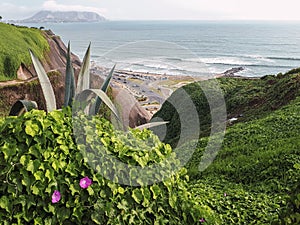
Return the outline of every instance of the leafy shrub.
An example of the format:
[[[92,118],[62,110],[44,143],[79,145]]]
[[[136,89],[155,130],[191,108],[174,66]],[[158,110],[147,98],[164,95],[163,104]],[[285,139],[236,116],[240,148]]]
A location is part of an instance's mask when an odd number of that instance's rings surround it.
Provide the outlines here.
[[[289,197],[287,206],[285,210],[282,214],[282,218],[279,224],[287,225],[296,224],[300,224],[300,185],[298,184],[292,191],[291,195]],[[299,171],[300,169],[300,163],[296,163],[294,166],[295,169]]]
[[[210,177],[206,179],[201,179],[201,182],[192,182],[189,189],[193,194],[195,198],[200,200],[215,211],[219,216],[222,222],[219,224],[271,224],[274,222],[278,222],[280,217],[280,208],[286,207],[286,203],[280,194],[276,193],[271,195],[261,192],[255,192],[240,184],[231,183],[220,177],[214,178]]]
[[[139,165],[143,167],[169,158],[172,165],[177,163],[170,147],[161,143],[150,131],[130,131],[126,134],[118,134],[108,121],[95,117],[88,119],[80,114],[78,123],[83,129],[74,136],[70,109],[66,108],[61,111],[54,111],[47,114],[42,111],[33,110],[19,117],[8,117],[0,122],[0,182],[0,219],[3,224],[138,224],[200,224],[200,220],[204,218],[207,224],[218,224],[217,217],[211,209],[200,202],[193,200],[191,193],[187,191],[185,169],[171,172],[169,177],[162,182],[147,185],[135,186],[122,185],[111,181],[100,175],[106,171],[96,172],[98,164],[89,163],[92,158],[99,159],[105,149],[120,160],[134,166]],[[87,177],[92,180],[92,184],[86,188],[82,189],[81,179]],[[148,147],[142,142],[146,139],[153,141],[152,149]],[[62,195],[53,204],[51,198],[54,193]],[[90,151],[86,148],[95,147]],[[88,129],[96,126],[95,130]],[[76,138],[79,144],[75,143]],[[110,168],[105,167],[109,172]],[[150,154],[148,150],[152,150]]]
[[[297,68],[293,69],[289,71],[286,73],[284,74],[287,75],[293,74],[300,73],[300,68]]]

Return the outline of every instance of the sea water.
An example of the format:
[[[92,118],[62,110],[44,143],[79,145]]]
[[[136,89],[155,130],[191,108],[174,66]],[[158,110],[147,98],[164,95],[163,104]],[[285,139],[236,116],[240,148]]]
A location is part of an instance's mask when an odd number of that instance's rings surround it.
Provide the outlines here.
[[[179,75],[202,75],[206,73],[217,74],[236,67],[244,67],[243,71],[237,74],[244,76],[261,76],[286,72],[294,68],[300,67],[300,22],[292,21],[283,22],[275,21],[193,21],[107,21],[99,23],[73,23],[51,24],[30,24],[37,27],[42,26],[60,36],[65,43],[71,40],[72,50],[81,60],[90,41],[92,45],[92,60],[101,66],[110,67],[117,62],[117,68],[135,71]]]

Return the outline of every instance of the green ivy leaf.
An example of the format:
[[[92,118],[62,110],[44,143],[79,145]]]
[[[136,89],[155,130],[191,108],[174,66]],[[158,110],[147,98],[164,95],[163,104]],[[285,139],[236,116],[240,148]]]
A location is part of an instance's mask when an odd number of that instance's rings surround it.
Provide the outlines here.
[[[62,145],[61,144],[60,149],[65,153],[63,154],[68,155],[69,154],[69,150],[68,146]]]
[[[56,208],[51,204],[48,205],[49,212],[51,212],[53,214],[57,213],[56,212]]]
[[[40,165],[40,161],[36,160],[31,161],[33,160],[31,160],[27,165],[26,169],[34,174],[38,169]]]
[[[6,160],[14,156],[15,154],[16,156],[17,151],[16,146],[9,143],[4,143],[4,145],[2,146],[0,150],[4,153],[4,157]]]
[[[117,208],[123,210],[128,211],[128,202],[124,199],[122,199],[121,202],[118,203]]]
[[[55,180],[54,173],[55,172],[51,169],[46,169],[45,176],[45,177],[49,179],[49,181]]]
[[[90,185],[87,189],[88,192],[90,196],[93,196],[94,195],[94,191],[92,187]]]
[[[137,188],[133,190],[132,195],[133,198],[139,205],[143,199],[144,198],[141,190]]]
[[[31,185],[33,181],[31,180],[34,180],[24,168],[22,171],[21,169],[21,174],[23,175],[22,184],[23,185],[27,188],[29,188]]]
[[[44,225],[52,225],[53,224],[52,219],[53,218],[45,218],[44,221]]]
[[[55,181],[51,181],[53,182],[48,183],[48,187],[45,188],[45,193],[51,194],[53,191],[56,186],[57,188],[57,182]]]
[[[151,193],[148,188],[149,187],[143,187],[145,188],[141,188],[142,193],[144,197],[142,205],[145,207],[148,207],[150,203],[151,197]]]
[[[57,172],[58,172],[60,168],[60,164],[59,164],[58,160],[54,160],[52,163],[52,168]]]
[[[92,221],[96,223],[97,224],[103,224],[102,221],[101,217],[97,214],[99,213],[93,213],[91,216]]]
[[[295,165],[294,163],[294,168],[300,170],[300,163],[296,163]]]
[[[73,176],[77,176],[78,174],[77,168],[76,168],[75,164],[71,163],[73,164],[68,164],[68,165],[65,171],[68,173]]]
[[[2,196],[0,199],[0,206],[3,210],[4,208],[9,214],[11,211],[11,205],[8,197],[6,196]]]
[[[74,207],[73,211],[72,216],[76,217],[79,223],[82,222],[81,219],[83,217],[83,213],[82,210],[83,212],[82,208],[76,207]]]
[[[79,193],[80,189],[79,185],[70,184],[70,187],[69,188],[71,192],[72,197],[73,196],[77,193]]]
[[[40,217],[38,217],[34,219],[34,225],[44,225],[43,219]]]
[[[11,202],[10,202],[8,197],[4,195],[4,197],[3,195],[0,199],[0,208],[4,209],[8,212],[11,213],[11,209],[12,207]]]
[[[31,189],[33,194],[35,195],[39,195],[40,194],[40,190],[39,187],[38,187],[34,185],[31,187]]]
[[[37,158],[41,158],[40,150],[40,146],[36,145],[32,146],[31,146],[28,151],[29,153],[30,154],[36,157]]]
[[[125,189],[121,187],[118,187],[118,193],[122,194],[123,195],[125,193]]]
[[[31,158],[29,157],[31,156],[26,155],[22,155],[20,158],[20,163],[24,166],[28,164]]]
[[[34,173],[34,176],[36,180],[44,181],[45,180],[44,176],[45,177],[44,173],[41,171],[36,171],[38,172]]]
[[[153,199],[157,199],[160,195],[161,194],[161,190],[159,186],[158,185],[154,185],[150,187],[150,189],[153,195]]]
[[[40,130],[38,125],[34,123],[30,120],[29,120],[25,122],[25,133],[33,137],[37,135],[37,133],[38,135]]]
[[[56,211],[56,215],[60,222],[62,223],[67,219],[70,217],[70,209],[62,207],[60,209]]]
[[[106,194],[104,190],[101,190],[100,193],[100,197],[102,198],[106,198],[107,195]]]
[[[177,196],[174,194],[169,194],[169,204],[174,210],[176,208],[177,202]]]

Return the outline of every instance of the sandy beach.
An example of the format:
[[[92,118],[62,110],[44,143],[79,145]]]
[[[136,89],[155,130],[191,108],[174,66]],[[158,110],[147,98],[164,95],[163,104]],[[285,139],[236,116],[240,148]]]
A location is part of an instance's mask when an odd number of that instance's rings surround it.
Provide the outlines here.
[[[127,90],[151,116],[158,111],[165,100],[177,89],[187,84],[197,81],[203,80],[203,78],[199,77],[184,76],[161,74],[147,73],[137,72],[122,70],[116,70],[114,74],[112,83],[112,87],[117,88],[122,88]],[[93,73],[99,75],[104,78],[109,72],[109,70],[99,66],[93,64],[91,71]]]
[[[139,103],[149,114],[150,118],[154,114],[159,110],[166,99],[177,89],[187,84],[211,78],[226,77],[240,77],[235,74],[245,69],[241,67],[235,67],[237,68],[232,68],[219,74],[216,74],[212,77],[189,76],[178,75],[158,74],[141,72],[137,72],[124,70],[115,70],[112,83],[112,87],[117,88],[122,88],[127,90]],[[109,69],[104,68],[92,62],[92,67],[91,72],[100,76],[104,78],[109,73]]]

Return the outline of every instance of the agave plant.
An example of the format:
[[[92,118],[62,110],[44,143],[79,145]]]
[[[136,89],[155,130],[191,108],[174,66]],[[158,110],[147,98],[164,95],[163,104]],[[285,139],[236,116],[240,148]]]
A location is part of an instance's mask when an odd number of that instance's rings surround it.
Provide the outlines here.
[[[109,98],[106,93],[112,78],[116,66],[114,66],[100,88],[101,89],[90,89],[90,51],[91,43],[87,48],[78,77],[77,84],[76,86],[75,83],[74,69],[71,60],[71,56],[70,41],[68,44],[65,80],[65,84],[64,107],[72,107],[77,106],[76,110],[83,110],[88,115],[92,116],[98,114],[103,101],[114,114],[118,121],[120,121],[116,107]],[[47,113],[56,110],[56,103],[54,91],[46,72],[38,59],[30,49],[32,61],[42,88],[43,94],[45,98]],[[32,109],[37,109],[37,104],[32,101],[23,100],[17,102],[12,108],[9,115],[18,116]],[[147,129],[165,124],[169,122],[152,122],[154,123],[149,123],[136,127],[136,129]]]
[[[82,63],[82,65],[78,76],[77,87],[75,87],[75,83],[74,70],[71,61],[71,56],[70,43],[68,44],[67,61],[66,67],[65,88],[65,97],[64,106],[68,106],[73,107],[73,102],[85,103],[89,103],[86,107],[88,106],[87,110],[85,110],[86,114],[91,115],[96,115],[99,111],[101,103],[104,102],[110,109],[119,120],[117,109],[106,94],[107,89],[110,83],[112,76],[114,72],[115,66],[113,67],[105,81],[100,89],[91,89],[90,86],[90,44],[88,47]],[[94,104],[91,100],[95,99]]]
[[[73,106],[74,101],[84,102],[88,102],[94,98],[96,99],[94,103],[90,103],[89,110],[87,111],[89,115],[96,115],[99,111],[101,103],[103,102],[107,105],[117,118],[119,118],[116,108],[114,105],[105,93],[106,92],[114,72],[115,66],[112,69],[109,74],[109,75],[102,85],[101,89],[90,89],[90,44],[84,57],[81,69],[80,70],[78,78],[77,87],[75,86],[75,82],[74,69],[71,61],[71,57],[70,42],[68,46],[65,82],[65,87],[64,106]],[[56,100],[53,88],[47,75],[42,65],[38,59],[30,49],[30,54],[32,59],[33,65],[35,69],[42,88],[42,91],[45,98],[46,104],[46,108],[47,112],[52,112],[50,111],[56,110]],[[22,100],[15,103],[11,110],[9,115],[17,116],[22,114],[32,109],[36,109],[37,105],[35,102],[31,101]]]

